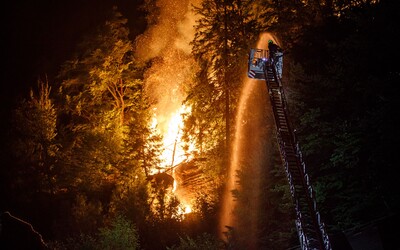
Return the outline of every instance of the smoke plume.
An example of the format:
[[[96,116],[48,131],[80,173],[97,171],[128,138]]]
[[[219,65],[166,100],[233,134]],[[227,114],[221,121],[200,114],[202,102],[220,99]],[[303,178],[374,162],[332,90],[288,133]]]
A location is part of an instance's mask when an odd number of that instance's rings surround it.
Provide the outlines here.
[[[165,134],[168,129],[168,122],[173,115],[179,110],[186,95],[185,91],[185,87],[191,84],[192,78],[195,68],[195,62],[191,55],[191,48],[190,43],[194,36],[195,15],[192,11],[192,5],[198,5],[202,0],[155,0],[155,5],[148,9],[149,26],[145,33],[138,37],[136,41],[136,57],[140,60],[146,62],[151,62],[151,66],[145,74],[145,90],[155,108],[155,113],[161,134]]]

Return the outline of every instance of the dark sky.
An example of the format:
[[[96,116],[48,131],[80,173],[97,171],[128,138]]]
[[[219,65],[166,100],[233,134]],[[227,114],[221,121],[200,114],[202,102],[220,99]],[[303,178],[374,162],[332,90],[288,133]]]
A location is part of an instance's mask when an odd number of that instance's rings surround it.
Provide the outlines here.
[[[17,96],[28,94],[29,88],[35,86],[39,77],[43,78],[46,73],[50,78],[55,75],[62,63],[69,59],[74,51],[75,47],[84,34],[102,24],[108,11],[115,5],[128,20],[130,29],[134,35],[143,31],[145,22],[143,13],[139,11],[138,7],[143,0],[24,0],[10,1],[6,7],[2,6],[1,22],[2,50],[1,54],[2,62],[1,87],[2,115],[11,107]]]

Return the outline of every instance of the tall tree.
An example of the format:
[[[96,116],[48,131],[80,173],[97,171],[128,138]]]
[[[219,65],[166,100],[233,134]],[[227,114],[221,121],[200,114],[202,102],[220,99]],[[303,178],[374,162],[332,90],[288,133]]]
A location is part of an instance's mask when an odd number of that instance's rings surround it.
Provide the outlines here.
[[[199,16],[196,26],[196,34],[192,42],[193,48],[193,54],[203,68],[197,76],[198,80],[195,86],[190,90],[187,101],[193,108],[191,115],[187,118],[188,131],[200,146],[197,146],[205,152],[217,149],[218,145],[227,149],[232,131],[231,126],[241,80],[245,67],[245,63],[239,63],[246,57],[249,41],[254,40],[254,28],[255,22],[251,19],[249,12],[251,1],[237,1],[207,0],[202,2],[201,6],[194,8],[194,12]],[[226,154],[224,158],[229,157]]]
[[[63,151],[65,158],[64,164],[69,169],[70,185],[78,190],[93,198],[100,200],[106,212],[117,212],[116,209],[123,209],[119,204],[124,203],[113,199],[121,199],[128,200],[140,197],[147,200],[146,195],[141,195],[142,191],[147,192],[144,182],[146,170],[153,164],[157,164],[157,155],[160,151],[158,143],[160,139],[151,135],[149,107],[143,89],[140,69],[133,55],[133,45],[128,36],[130,31],[126,28],[127,20],[114,8],[108,21],[82,43],[75,58],[66,62],[59,76],[62,81],[59,93],[63,109],[61,113],[60,130],[64,139]],[[138,200],[136,205],[143,205],[146,201]]]
[[[57,132],[56,125],[57,119],[56,114],[56,110],[50,96],[51,89],[47,82],[38,80],[38,94],[31,90],[29,100],[23,100],[14,112],[14,118],[13,120],[14,126],[13,130],[15,139],[12,146],[15,159],[19,167],[17,171],[17,178],[14,183],[23,185],[25,190],[31,190],[31,194],[38,192],[54,194],[57,190],[56,183],[59,176],[57,167],[58,153],[60,146],[57,142]],[[28,194],[27,200],[30,199]]]

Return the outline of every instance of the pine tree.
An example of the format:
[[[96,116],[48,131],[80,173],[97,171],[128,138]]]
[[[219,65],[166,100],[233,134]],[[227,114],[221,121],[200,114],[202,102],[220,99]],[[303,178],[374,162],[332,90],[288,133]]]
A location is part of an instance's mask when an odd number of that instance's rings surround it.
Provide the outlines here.
[[[13,124],[14,124],[13,132],[15,138],[12,145],[12,151],[18,166],[17,174],[15,182],[25,190],[29,190],[30,194],[38,192],[53,194],[57,191],[57,183],[59,175],[58,163],[60,146],[57,141],[57,133],[56,124],[57,120],[55,107],[50,97],[51,88],[47,83],[40,80],[38,82],[38,92],[37,96],[33,90],[30,91],[30,98],[21,102],[14,112]]]
[[[194,11],[199,17],[196,26],[196,34],[192,42],[193,54],[198,61],[201,69],[196,77],[197,80],[194,87],[190,89],[186,102],[192,107],[192,111],[186,120],[184,138],[195,141],[200,152],[205,157],[209,158],[212,165],[216,164],[222,166],[226,164],[227,160],[233,121],[237,99],[245,66],[245,62],[249,41],[254,40],[254,22],[249,15],[250,1],[229,1],[207,0],[202,2],[201,7],[195,7]]]

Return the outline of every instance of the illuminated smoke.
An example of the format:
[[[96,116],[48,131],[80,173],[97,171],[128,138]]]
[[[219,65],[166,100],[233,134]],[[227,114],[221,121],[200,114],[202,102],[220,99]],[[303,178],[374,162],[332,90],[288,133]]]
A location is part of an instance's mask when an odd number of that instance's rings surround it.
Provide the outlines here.
[[[149,27],[144,34],[139,37],[136,41],[136,54],[138,59],[146,61],[159,56],[163,56],[166,50],[174,48],[187,54],[191,54],[191,47],[189,43],[192,41],[195,31],[193,27],[196,19],[192,11],[192,5],[198,6],[202,0],[157,0],[154,11],[159,11],[159,15],[150,12],[149,16],[156,20],[150,20],[150,22],[154,24]]]
[[[154,113],[159,133],[170,140],[164,142],[165,151],[164,158],[168,157],[168,153],[173,154],[175,138],[179,137],[178,132],[178,128],[172,128],[170,124],[174,124],[170,119],[176,119],[180,112],[184,98],[186,97],[185,89],[191,85],[196,68],[195,62],[191,55],[191,48],[190,43],[193,39],[195,31],[194,29],[195,17],[192,11],[192,5],[200,4],[200,0],[157,0],[154,5],[149,11],[149,21],[150,25],[143,35],[138,37],[136,41],[136,58],[145,62],[151,61],[151,67],[145,72],[145,91],[154,107]],[[171,159],[163,159],[167,162],[175,162]],[[178,152],[181,148],[177,146]]]
[[[163,136],[163,144],[162,163],[161,167],[167,168],[176,165],[184,160],[184,152],[179,143],[183,124],[181,117],[181,112],[190,112],[190,107],[186,107],[182,105],[187,94],[186,89],[193,84],[192,81],[197,70],[196,63],[191,54],[192,49],[190,43],[194,37],[195,31],[194,27],[196,19],[192,10],[192,5],[198,5],[202,0],[155,0],[155,6],[150,7],[148,15],[149,26],[145,33],[137,38],[135,53],[137,59],[143,62],[150,63],[150,68],[145,72],[144,79],[145,92],[153,106],[155,124],[159,134]],[[180,195],[178,182],[174,181],[174,186],[173,191],[183,206],[180,213],[191,213],[190,203],[184,196]],[[171,176],[175,177],[174,170]]]

